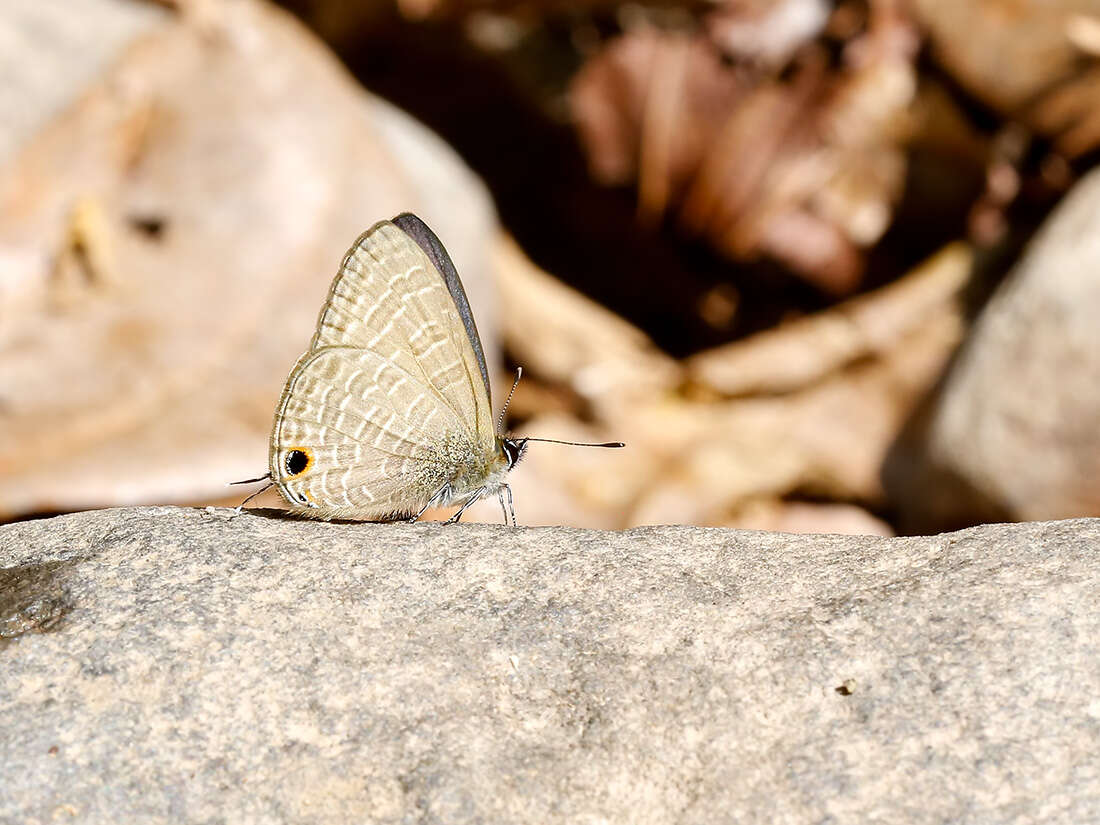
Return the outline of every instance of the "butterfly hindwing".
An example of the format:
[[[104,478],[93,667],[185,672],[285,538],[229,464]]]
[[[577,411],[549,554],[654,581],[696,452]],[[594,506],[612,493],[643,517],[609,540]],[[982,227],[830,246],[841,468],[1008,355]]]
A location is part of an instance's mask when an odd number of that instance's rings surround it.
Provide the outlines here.
[[[417,512],[453,477],[463,471],[464,456],[477,455],[469,433],[443,398],[419,376],[416,363],[404,352],[389,360],[370,350],[325,345],[304,355],[290,376],[276,418],[271,459],[271,475],[290,502],[322,518],[380,519]]]

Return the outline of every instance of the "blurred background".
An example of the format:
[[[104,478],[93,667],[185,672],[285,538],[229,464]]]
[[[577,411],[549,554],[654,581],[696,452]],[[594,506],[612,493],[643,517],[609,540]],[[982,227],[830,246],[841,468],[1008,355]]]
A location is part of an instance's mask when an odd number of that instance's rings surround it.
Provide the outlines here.
[[[427,220],[449,249],[465,282],[493,369],[498,409],[518,364],[526,370],[508,415],[515,434],[628,443],[624,451],[533,445],[512,478],[520,523],[615,528],[664,522],[795,531],[920,534],[985,522],[1100,514],[1100,171],[1100,0],[706,0],[699,2],[448,0],[4,0],[0,5],[0,520],[142,502],[237,505],[251,489],[224,485],[265,472],[272,411],[291,367],[305,347],[342,254],[364,228],[407,209]],[[470,512],[477,520],[501,520],[493,500]],[[279,506],[271,492],[255,504]]]

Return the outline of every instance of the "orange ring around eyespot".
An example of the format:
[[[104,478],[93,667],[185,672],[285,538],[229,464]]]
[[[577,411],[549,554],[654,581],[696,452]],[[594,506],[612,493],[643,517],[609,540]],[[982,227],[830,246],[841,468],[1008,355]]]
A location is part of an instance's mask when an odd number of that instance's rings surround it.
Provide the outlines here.
[[[290,447],[286,449],[283,458],[282,467],[286,472],[286,478],[291,479],[299,477],[310,469],[314,462],[314,456],[312,450],[307,447]],[[305,456],[305,465],[295,472],[287,465],[291,457],[295,452]]]

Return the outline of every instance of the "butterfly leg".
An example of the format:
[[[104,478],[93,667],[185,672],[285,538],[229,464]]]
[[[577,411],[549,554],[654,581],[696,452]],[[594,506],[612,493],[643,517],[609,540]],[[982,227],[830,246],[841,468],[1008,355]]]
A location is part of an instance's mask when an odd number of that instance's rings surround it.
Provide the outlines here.
[[[510,523],[514,528],[517,524],[514,509],[512,494],[510,486],[506,484],[502,484],[498,489],[498,499],[501,505],[506,525]]]
[[[457,523],[460,519],[465,510],[482,497],[487,489],[483,487],[478,489],[465,501],[460,509],[451,517],[447,521],[448,524]]]
[[[245,506],[250,501],[274,486],[274,483],[269,483],[246,498],[241,504],[234,508],[234,512],[232,517],[236,517],[242,513]],[[249,480],[252,481],[259,481],[270,477],[269,475],[257,479]],[[247,482],[233,482],[233,484],[244,483],[249,483]]]
[[[440,502],[445,500],[450,497],[450,486],[447,485],[442,488],[421,508],[419,512],[407,519],[407,523],[413,523],[419,520],[426,511]]]

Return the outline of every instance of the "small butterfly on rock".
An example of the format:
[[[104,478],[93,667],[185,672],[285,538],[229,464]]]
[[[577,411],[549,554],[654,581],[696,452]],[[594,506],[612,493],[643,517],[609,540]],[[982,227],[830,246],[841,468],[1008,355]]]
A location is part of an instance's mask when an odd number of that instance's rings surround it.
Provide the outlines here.
[[[532,441],[603,447],[623,447],[621,442],[594,444],[502,435],[503,410],[494,422],[488,371],[480,338],[456,269],[440,240],[423,221],[407,212],[364,231],[345,256],[322,309],[308,350],[292,369],[277,407],[270,442],[268,475],[244,483],[267,480],[275,487],[294,511],[314,518],[369,521],[416,520],[429,508],[461,505],[449,522],[457,522],[465,510],[483,496],[497,495],[506,521],[516,524],[511,490],[505,479]]]

